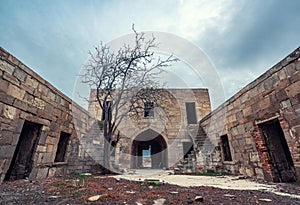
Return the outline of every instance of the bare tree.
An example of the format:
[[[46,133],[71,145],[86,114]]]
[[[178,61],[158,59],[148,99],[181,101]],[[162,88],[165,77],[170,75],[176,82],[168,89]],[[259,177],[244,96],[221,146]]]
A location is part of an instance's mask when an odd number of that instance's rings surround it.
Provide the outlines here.
[[[89,52],[90,58],[85,68],[82,82],[89,84],[91,88],[96,90],[96,99],[104,115],[102,120],[104,140],[104,155],[103,164],[108,170],[112,170],[110,162],[111,151],[120,140],[120,134],[118,131],[118,127],[126,115],[131,114],[138,116],[143,107],[145,102],[150,102],[156,105],[159,103],[159,93],[162,88],[162,84],[158,77],[163,72],[166,67],[170,66],[172,62],[178,60],[171,55],[164,59],[154,53],[152,49],[159,47],[154,36],[147,40],[144,33],[138,33],[132,26],[135,36],[134,45],[125,44],[116,52],[111,51],[109,46],[101,44],[95,48],[94,52]]]

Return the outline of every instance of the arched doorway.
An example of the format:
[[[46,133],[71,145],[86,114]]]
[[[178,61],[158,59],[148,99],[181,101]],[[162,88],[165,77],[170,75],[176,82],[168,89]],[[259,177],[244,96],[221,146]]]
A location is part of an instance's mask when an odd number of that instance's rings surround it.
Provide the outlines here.
[[[137,169],[142,168],[146,168],[159,169],[166,168],[168,167],[167,162],[167,146],[166,142],[162,136],[158,133],[150,129],[147,130],[141,133],[133,140],[131,152],[132,152],[131,163],[131,168]]]

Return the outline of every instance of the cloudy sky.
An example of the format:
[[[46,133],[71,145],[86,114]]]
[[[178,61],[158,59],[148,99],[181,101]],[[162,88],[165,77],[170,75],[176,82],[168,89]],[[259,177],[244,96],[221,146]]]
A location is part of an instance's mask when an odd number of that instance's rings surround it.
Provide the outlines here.
[[[144,0],[136,1],[125,0],[121,1],[63,0],[27,1],[11,0],[0,0],[0,46],[17,57],[24,63],[67,95],[72,98],[75,81],[79,71],[88,58],[88,51],[101,42],[106,43],[130,33],[132,22],[138,31],[146,31],[165,32],[176,35],[189,41],[203,51],[215,66],[216,71],[223,86],[225,98],[229,98],[239,90],[278,62],[300,45],[300,1],[294,0],[238,0],[154,0],[148,1]],[[215,107],[220,102],[213,102]]]

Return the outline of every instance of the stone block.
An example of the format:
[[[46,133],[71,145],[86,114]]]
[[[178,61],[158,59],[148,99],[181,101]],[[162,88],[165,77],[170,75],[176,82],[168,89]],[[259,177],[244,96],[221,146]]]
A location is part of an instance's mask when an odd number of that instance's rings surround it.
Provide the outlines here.
[[[245,139],[239,139],[238,142],[239,146],[244,146],[246,143]]]
[[[291,103],[289,99],[288,100],[282,101],[280,102],[281,108],[284,108],[282,109],[286,108],[291,107]]]
[[[45,109],[44,107],[45,112],[50,113],[48,114],[52,114],[54,107],[50,104],[46,104]]]
[[[245,117],[250,116],[253,112],[251,106],[247,107],[242,110],[243,114]]]
[[[54,150],[54,145],[50,144],[47,145],[47,150],[45,151],[49,152],[53,152]]]
[[[38,157],[38,161],[43,164],[48,163],[52,163],[54,160],[54,153],[39,153]]]
[[[3,131],[8,131],[13,132],[15,129],[15,125],[13,124],[7,124],[3,122],[1,123],[0,124],[0,130]],[[1,110],[0,108],[0,112],[1,114]],[[1,136],[1,132],[0,134]]]
[[[255,175],[254,172],[253,168],[251,167],[247,167],[245,170],[247,176],[252,177]]]
[[[18,87],[12,84],[9,84],[7,92],[8,94],[20,100],[22,100],[25,94],[25,91]]]
[[[266,80],[265,79],[264,86],[265,90],[267,90],[271,89],[274,85],[280,81],[279,76],[278,78],[277,74],[273,74],[271,77]]]
[[[37,116],[43,118],[50,119],[48,120],[53,120],[54,117],[51,115],[52,114],[44,110],[38,109],[37,110]]]
[[[20,85],[20,82],[13,76],[5,72],[4,73],[2,77],[4,77],[2,78],[8,81],[12,84],[16,85]]]
[[[246,144],[250,144],[254,143],[252,136],[250,139],[250,137],[246,137],[245,140],[246,140]]]
[[[243,117],[244,119],[243,112],[242,110],[236,113],[236,118],[238,121],[242,119]]]
[[[5,158],[12,158],[15,150],[15,146],[7,145],[3,145],[1,146],[0,147],[0,156],[2,159]]]
[[[37,173],[36,178],[38,179],[42,179],[47,177],[48,175],[49,168],[39,168],[38,170],[37,168]]]
[[[45,145],[47,135],[47,131],[45,131],[43,130],[40,135],[39,141],[39,145]]]
[[[38,90],[42,95],[47,96],[49,91],[49,88],[42,84],[39,84],[38,86]]]
[[[251,152],[250,154],[249,152],[249,157],[251,162],[259,162],[259,157],[258,153],[255,153]]]
[[[285,90],[287,94],[287,96],[291,97],[290,98],[295,96],[299,94],[300,88],[300,81],[296,82],[287,87]]]
[[[11,75],[13,74],[15,67],[12,65],[4,61],[0,61],[0,70],[2,70]]]
[[[50,168],[48,173],[48,177],[54,177],[56,172],[57,167],[56,169],[56,167],[51,167],[53,168]]]
[[[8,145],[12,144],[12,138],[13,132],[11,131],[4,130],[0,130],[1,131],[0,134],[0,146],[4,145]]]
[[[58,139],[50,136],[49,135],[46,139],[46,144],[57,144],[58,143]]]
[[[38,145],[36,149],[37,152],[46,152],[46,146]]]
[[[15,119],[17,114],[17,109],[11,106],[7,105],[5,105],[3,111],[3,116],[9,119]]]
[[[7,59],[8,61],[15,65],[18,65],[20,62],[17,58],[10,54]]]
[[[258,103],[258,107],[260,111],[261,110],[267,108],[271,106],[271,102],[269,97],[266,96],[265,98]]]
[[[0,79],[0,91],[5,92],[7,92],[8,86],[9,85],[8,81],[4,80],[1,78]]]
[[[48,96],[47,96],[51,101],[55,102],[56,96],[52,91],[49,91]]]
[[[30,104],[33,104],[34,100],[34,96],[28,93],[25,93],[24,100],[24,102],[26,102]]]
[[[61,96],[60,95],[56,95],[55,98],[55,102],[58,104],[62,103],[61,102]]]
[[[230,115],[226,118],[229,120],[227,121],[231,123],[237,120],[235,115],[233,114],[234,115]]]
[[[52,114],[57,117],[60,118],[61,118],[62,113],[61,110],[57,109],[59,108],[55,108],[54,107],[53,112]]]
[[[296,64],[292,63],[288,65],[283,69],[285,69],[288,76],[294,76],[292,75],[296,72],[295,65]]]
[[[2,102],[6,104],[12,105],[14,101],[14,98],[11,96],[3,92],[0,92],[0,102]]]
[[[298,74],[295,74],[289,78],[290,82],[290,84],[292,84],[298,81],[300,81],[300,72],[296,73]]]
[[[35,98],[33,103],[33,107],[34,105],[35,107],[43,110],[45,108],[46,104],[46,102],[38,98]]]
[[[246,175],[245,167],[241,166],[240,168],[239,166],[239,173],[243,175]]]
[[[286,79],[287,78],[287,74],[285,69],[282,69],[277,73],[280,80]]]
[[[298,105],[294,105],[293,107],[295,111],[295,114],[298,115],[296,116],[300,118],[300,104],[296,104]]]
[[[298,71],[300,71],[300,65],[299,60],[297,64],[295,64],[295,69]]]
[[[16,67],[14,71],[13,76],[14,76],[19,80],[22,82],[24,82],[27,75],[27,73],[26,73],[18,67]]]
[[[15,99],[13,103],[13,106],[17,108],[22,110],[27,111],[28,107],[28,104],[27,103],[22,101],[18,99]]]
[[[25,81],[25,85],[29,87],[31,87],[35,89],[37,88],[39,83],[38,82],[37,80],[30,76],[27,76],[26,80]]]
[[[259,168],[255,168],[255,171],[257,178],[263,179],[264,178],[264,174],[263,169]]]

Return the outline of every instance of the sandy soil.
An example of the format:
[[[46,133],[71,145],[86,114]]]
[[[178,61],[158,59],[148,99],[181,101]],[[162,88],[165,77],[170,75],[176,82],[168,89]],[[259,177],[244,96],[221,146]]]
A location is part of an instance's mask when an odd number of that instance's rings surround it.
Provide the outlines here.
[[[21,180],[5,182],[0,185],[0,204],[10,205],[11,204],[105,204],[111,205],[115,204],[146,205],[178,204],[206,204],[210,205],[229,204],[278,204],[283,205],[300,204],[299,194],[300,194],[299,186],[292,184],[267,184],[259,183],[235,177],[221,177],[168,175],[168,172],[160,172],[144,170],[134,173],[130,172],[125,175],[107,176],[88,176],[84,180],[71,176],[60,178],[51,178],[33,181]]]
[[[172,171],[157,170],[149,169],[140,169],[138,170],[131,170],[124,174],[115,176],[115,178],[121,178],[129,180],[139,181],[143,181],[145,179],[157,179],[167,183],[186,187],[201,186],[207,186],[219,188],[223,189],[244,190],[259,190],[273,193],[284,196],[288,196],[300,199],[300,188],[298,184],[278,183],[257,182],[249,179],[245,179],[244,177],[240,176],[203,176],[181,175],[174,175]]]

